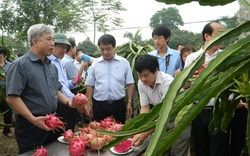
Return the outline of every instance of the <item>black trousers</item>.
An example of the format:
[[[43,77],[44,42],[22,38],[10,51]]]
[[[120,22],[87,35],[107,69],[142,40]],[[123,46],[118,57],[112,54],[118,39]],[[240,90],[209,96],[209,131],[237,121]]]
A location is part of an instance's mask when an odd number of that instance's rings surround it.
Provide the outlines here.
[[[199,114],[197,116],[194,120],[193,123],[194,138],[195,142],[196,156],[228,156],[229,154],[229,135],[230,134],[222,132],[219,128],[218,133],[214,134],[209,133],[208,128],[209,124],[212,119],[213,115],[213,112],[211,111],[201,110],[203,111]]]
[[[55,134],[54,135],[53,131],[46,131],[42,129],[39,128],[31,123],[26,119],[23,117],[19,115],[18,116],[15,126],[15,135],[18,147],[19,147],[19,154],[21,154],[27,152],[31,150],[34,150],[42,145],[44,145],[53,141],[57,140],[58,137],[62,135],[60,134],[64,131],[60,130],[59,132],[55,130]]]
[[[58,104],[57,108],[56,113],[57,111],[56,116],[60,117],[60,121],[61,119],[65,124],[66,130],[71,129],[74,133],[75,123],[76,125],[76,120],[77,112],[78,112],[76,108],[71,108],[63,104],[58,103]]]
[[[4,123],[7,124],[12,124],[12,108],[9,107],[7,103],[3,100],[2,99],[2,103],[0,103],[1,112],[4,112],[8,110],[8,112],[4,114]],[[10,127],[4,127],[3,134],[6,134],[11,133]],[[4,88],[5,94],[6,92]]]
[[[246,108],[239,108],[241,109],[236,109],[236,110],[231,123],[231,142],[230,155],[233,156],[240,156],[242,151],[246,144],[246,132],[247,118],[248,112]]]
[[[98,101],[93,98],[92,97],[93,109],[93,120],[98,121],[103,120],[104,118],[113,116],[115,120],[119,123],[120,123],[124,124],[126,119],[126,108],[124,100],[124,98],[121,99],[113,102],[114,103],[110,103],[106,101]]]

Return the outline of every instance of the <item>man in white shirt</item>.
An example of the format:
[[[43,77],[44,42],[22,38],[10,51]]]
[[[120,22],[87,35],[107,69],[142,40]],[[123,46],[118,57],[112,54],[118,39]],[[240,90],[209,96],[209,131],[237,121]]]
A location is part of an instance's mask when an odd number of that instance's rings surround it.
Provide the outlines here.
[[[217,133],[215,134],[210,134],[208,130],[209,123],[210,123],[213,117],[213,104],[214,98],[210,100],[210,101],[204,108],[201,113],[197,115],[193,122],[194,139],[195,141],[196,156],[228,156],[229,146],[228,148],[229,141],[228,134],[223,132],[219,129]],[[220,23],[217,21],[213,21],[209,23],[204,26],[202,34],[203,35],[204,45],[199,51],[192,53],[188,56],[186,60],[185,66],[184,68],[188,67],[194,60],[202,54],[207,44],[212,38],[215,35],[223,30],[224,30],[224,26]],[[206,68],[210,61],[215,58],[221,51],[219,48],[221,48],[223,43],[222,43],[218,45],[217,45],[206,51],[205,56],[205,61],[202,66]],[[196,76],[198,76],[198,72]]]
[[[157,105],[162,101],[169,89],[169,87],[173,80],[172,76],[163,72],[159,70],[159,63],[157,57],[145,54],[145,55],[140,56],[136,59],[135,66],[135,70],[137,71],[139,79],[138,84],[138,89],[140,97],[140,106],[141,104],[140,114],[144,113],[148,113],[150,109],[150,103],[153,105]],[[175,142],[164,154],[164,156],[186,156],[188,153],[189,142],[190,136],[191,126],[188,126],[181,134],[179,138]],[[135,135],[133,139],[133,146],[137,147],[141,145],[145,140],[148,136],[154,132],[154,130],[151,130]],[[174,128],[174,123],[175,117],[172,117],[168,123],[167,130]]]

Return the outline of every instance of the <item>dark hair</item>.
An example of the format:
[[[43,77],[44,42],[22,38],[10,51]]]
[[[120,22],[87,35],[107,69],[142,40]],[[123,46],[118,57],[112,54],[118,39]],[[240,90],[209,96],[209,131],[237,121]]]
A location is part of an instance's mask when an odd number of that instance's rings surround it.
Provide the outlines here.
[[[185,46],[183,44],[179,43],[180,44],[177,44],[176,48],[177,50],[179,46]]]
[[[180,52],[180,56],[183,68],[185,64],[185,62],[183,62],[182,57],[185,52],[191,52],[189,53],[196,52],[196,50],[194,46],[191,45],[187,45],[183,47]]]
[[[82,49],[77,49],[76,52],[76,56],[79,51],[80,51],[84,52],[83,51]]]
[[[171,36],[171,31],[168,27],[164,25],[159,25],[161,26],[158,26],[154,29],[152,33],[152,37],[154,37],[154,35],[158,35],[159,36],[163,35],[165,39]]]
[[[108,34],[105,34],[101,36],[98,40],[98,45],[100,48],[100,44],[105,44],[106,45],[111,44],[114,48],[116,45],[116,41],[114,37],[112,35]]]
[[[221,24],[219,21],[215,20],[216,21],[212,21],[206,24],[203,29],[202,34],[203,40],[205,43],[205,37],[204,36],[205,34],[212,35],[213,31],[214,31],[212,26],[210,25],[213,23],[217,23]]]
[[[74,48],[76,45],[75,40],[73,38],[69,38],[68,40],[71,45],[72,46],[68,46],[67,49],[67,51],[68,53],[71,47]]]
[[[0,54],[2,54],[3,52],[4,56],[6,56],[7,49],[5,48],[7,47],[1,46],[0,47]]]
[[[135,70],[139,73],[141,73],[144,69],[148,69],[150,72],[155,73],[158,68],[159,70],[159,63],[157,59],[157,57],[151,55],[145,54],[144,55],[138,56],[135,61]]]

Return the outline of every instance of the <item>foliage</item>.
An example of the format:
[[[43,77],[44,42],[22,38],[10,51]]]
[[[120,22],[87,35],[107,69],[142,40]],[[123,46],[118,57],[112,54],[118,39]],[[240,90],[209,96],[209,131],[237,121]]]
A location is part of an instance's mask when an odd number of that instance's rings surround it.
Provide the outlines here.
[[[221,23],[225,25],[226,28],[233,28],[237,27],[238,24],[237,19],[237,14],[235,14],[235,15],[231,17],[227,16],[223,16],[218,19]],[[237,39],[238,38],[231,38],[233,39],[229,39],[225,41],[224,42],[222,49],[226,49],[224,48],[231,44],[235,42]]]
[[[184,45],[193,45],[196,49],[197,50],[201,48],[199,47],[201,47],[203,43],[202,41],[201,34],[199,33],[194,33],[189,31],[177,29],[173,29],[172,31],[171,29],[171,38],[168,44],[168,46],[175,49],[176,45],[180,43]]]
[[[174,49],[175,49],[177,44],[190,45],[192,45],[198,49],[200,48],[203,43],[200,36],[202,36],[198,33],[194,33],[189,31],[184,30],[180,30],[180,28],[179,27],[184,25],[183,21],[178,9],[171,7],[170,7],[167,9],[163,8],[162,10],[158,11],[151,17],[150,21],[151,21],[149,25],[152,27],[150,28],[154,28],[159,25],[166,25],[171,31],[171,38],[169,44],[168,42],[168,46]],[[148,43],[153,46],[154,46],[154,44],[153,40],[149,40]]]
[[[239,94],[241,94],[237,97],[236,97],[237,99],[241,98],[245,98],[246,100],[246,102],[249,106],[250,96],[250,75],[247,76],[244,72],[242,77],[243,78],[239,81],[235,79],[234,80],[236,84],[235,87],[236,88],[231,90],[231,91],[235,92]],[[250,151],[250,141],[248,135],[249,137],[250,131],[250,125],[249,121],[250,121],[249,109],[248,108],[247,129],[247,133],[246,131],[247,137],[247,145],[246,147],[248,148],[243,149],[242,155],[246,153],[247,153],[246,151],[248,151],[248,155],[249,155]]]
[[[94,0],[77,0],[76,2],[75,0],[76,7],[77,13],[76,11],[78,23],[75,28],[77,32],[78,31],[81,32],[85,32],[87,28],[92,27],[93,29],[94,34],[94,38],[93,43],[95,43],[96,31],[102,32],[105,33],[110,30],[115,28],[116,27],[121,27],[123,22],[123,18],[122,20],[119,15],[121,11],[126,11],[126,8],[123,7],[121,1],[119,0],[100,0],[102,1]]]
[[[10,45],[12,48],[13,53],[16,54],[24,54],[28,52],[30,48],[29,49],[29,45],[27,45],[28,43],[8,36],[3,36],[3,38],[5,42],[6,45]]]
[[[1,3],[0,8],[0,18],[2,30],[8,34],[13,34],[19,39],[23,40],[27,40],[27,31],[29,28],[31,26],[38,23],[43,23],[49,25],[53,25],[56,32],[65,32],[71,30],[75,17],[72,10],[74,6],[70,0],[48,0],[38,1],[16,0],[6,0]]]
[[[179,26],[183,26],[184,24],[183,20],[179,13],[179,10],[177,8],[173,7],[169,7],[168,9],[164,8],[161,10],[156,12],[150,19],[150,24],[149,24],[151,28],[154,28],[160,25],[164,25],[168,26],[169,29],[170,27],[170,30],[178,28]]]
[[[214,6],[221,5],[225,5],[234,1],[236,0],[219,0],[221,1],[217,0],[200,0],[198,1],[200,5],[202,5],[207,6],[205,5]],[[175,4],[179,5],[192,2],[192,1],[196,1],[197,3],[197,0],[177,0],[179,1],[173,0],[155,0],[158,2],[162,2],[168,4]]]
[[[139,31],[138,29],[134,35],[130,32],[126,32],[124,35],[124,38],[127,38],[131,40],[135,43],[140,45],[147,44],[147,40],[142,40],[142,35],[140,33],[140,28]]]
[[[97,52],[98,48],[95,44],[94,44],[91,42],[89,38],[87,38],[87,39],[79,43],[78,42],[77,49],[82,49],[84,53],[89,55],[92,54],[93,55],[96,50]]]
[[[1,43],[1,45],[5,46],[7,50],[6,55],[6,59],[12,62],[13,61],[17,58],[17,55],[14,54],[12,50],[11,46],[5,44],[4,36],[2,36]],[[0,86],[0,104],[2,103],[2,99],[3,100],[8,104],[6,100],[6,96],[4,91],[1,85]],[[0,127],[9,127],[12,125],[0,123]],[[4,80],[7,78],[1,74],[0,75],[0,79]],[[5,73],[5,71],[1,66],[0,69],[0,73]],[[7,114],[8,109],[7,111],[0,113],[0,116],[3,116],[6,112]],[[11,107],[10,104],[9,106]]]
[[[104,131],[97,131],[101,133],[112,135],[117,137],[117,139],[111,142],[102,149],[107,149],[126,139],[131,135],[143,132],[155,128],[155,132],[153,134],[149,145],[146,151],[145,155],[148,156],[162,155],[164,151],[168,149],[179,136],[181,133],[197,115],[201,112],[205,105],[209,102],[211,98],[215,98],[216,103],[214,108],[213,119],[210,124],[209,127],[210,132],[216,133],[216,129],[220,126],[221,130],[226,131],[229,123],[239,100],[234,98],[229,104],[227,99],[232,92],[230,90],[235,83],[232,78],[241,79],[242,73],[249,70],[250,60],[249,50],[250,44],[250,35],[247,36],[230,45],[220,53],[208,65],[193,82],[192,86],[187,90],[179,92],[180,90],[185,83],[202,64],[205,59],[205,51],[218,44],[228,39],[237,37],[244,32],[250,32],[250,21],[248,21],[235,28],[225,30],[213,37],[213,38],[209,43],[201,56],[196,59],[190,66],[186,68],[179,74],[176,77],[169,87],[170,92],[167,93],[162,103],[157,105],[148,113],[141,114],[137,117],[132,119],[129,123],[124,125],[121,131],[115,133]],[[169,119],[181,111],[182,114],[174,128],[166,132],[166,128]],[[248,144],[250,141],[248,138]],[[248,152],[250,155],[250,150]]]

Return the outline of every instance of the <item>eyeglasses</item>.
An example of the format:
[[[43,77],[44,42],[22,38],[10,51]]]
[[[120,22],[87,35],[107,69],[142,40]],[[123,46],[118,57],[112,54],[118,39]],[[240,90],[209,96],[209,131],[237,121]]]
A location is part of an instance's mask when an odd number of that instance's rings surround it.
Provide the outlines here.
[[[157,39],[157,41],[165,39],[164,37],[154,37],[153,40],[156,41]]]

